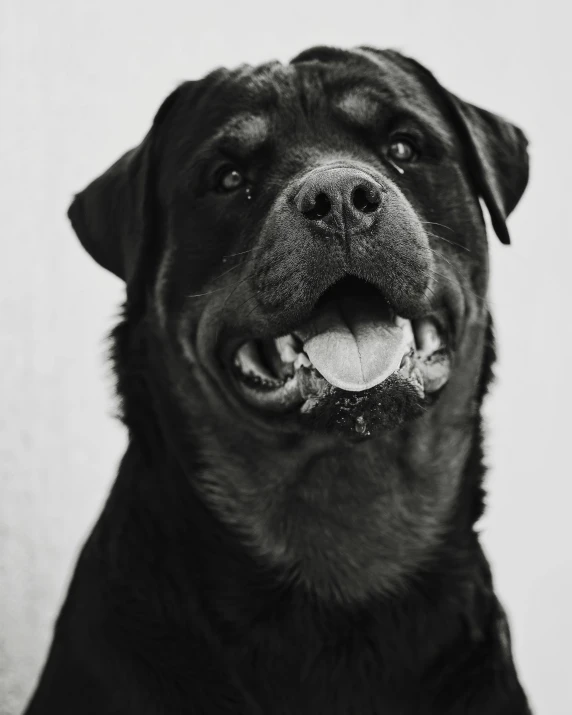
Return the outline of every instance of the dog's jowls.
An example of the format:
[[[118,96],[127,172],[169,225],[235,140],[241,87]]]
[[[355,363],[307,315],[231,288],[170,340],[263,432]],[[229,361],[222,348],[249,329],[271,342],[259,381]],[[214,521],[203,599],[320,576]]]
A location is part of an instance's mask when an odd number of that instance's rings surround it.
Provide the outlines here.
[[[512,662],[507,624],[474,528],[483,508],[480,407],[491,375],[494,349],[487,299],[487,242],[479,199],[483,200],[498,238],[509,243],[505,220],[522,195],[528,178],[526,139],[515,126],[450,94],[419,64],[393,51],[313,48],[289,63],[215,71],[202,80],[182,84],[162,105],[146,138],[76,197],[69,214],[78,238],[97,262],[126,281],[124,318],[113,334],[113,356],[130,443],[107,504],[80,557],[46,665],[27,715],[169,715],[214,713],[307,715],[523,715],[529,711]]]

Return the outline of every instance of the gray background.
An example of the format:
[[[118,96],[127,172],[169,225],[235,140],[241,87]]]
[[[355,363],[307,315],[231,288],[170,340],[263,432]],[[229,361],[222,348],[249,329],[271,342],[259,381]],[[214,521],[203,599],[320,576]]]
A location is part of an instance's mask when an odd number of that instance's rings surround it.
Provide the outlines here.
[[[0,714],[18,714],[36,679],[77,552],[100,509],[125,444],[125,432],[116,421],[104,337],[116,319],[123,288],[119,280],[105,273],[83,252],[64,217],[71,195],[141,139],[162,99],[183,79],[198,77],[215,66],[289,58],[307,46],[324,43],[348,46],[365,43],[401,49],[427,64],[449,88],[465,98],[520,123],[531,139],[532,179],[524,200],[509,222],[514,244],[508,249],[491,240],[493,275],[491,297],[498,330],[500,358],[496,388],[486,407],[488,418],[489,508],[480,528],[512,626],[517,665],[538,714],[572,714],[570,643],[572,639],[572,585],[570,511],[570,379],[571,235],[569,24],[564,3],[483,1],[381,2],[246,2],[234,3],[119,0],[94,2],[51,0],[3,0],[0,11],[0,226],[3,252],[0,267],[0,477]]]

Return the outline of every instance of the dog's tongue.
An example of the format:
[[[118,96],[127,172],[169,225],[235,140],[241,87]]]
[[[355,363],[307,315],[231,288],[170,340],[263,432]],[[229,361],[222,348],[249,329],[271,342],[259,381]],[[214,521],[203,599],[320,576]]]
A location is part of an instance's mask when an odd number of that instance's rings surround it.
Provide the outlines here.
[[[304,344],[304,350],[314,366],[331,385],[347,391],[362,391],[377,385],[398,369],[408,348],[408,339],[404,330],[396,325],[391,316],[387,305],[370,297],[366,299],[357,297],[340,299],[325,306],[306,324],[297,332]]]

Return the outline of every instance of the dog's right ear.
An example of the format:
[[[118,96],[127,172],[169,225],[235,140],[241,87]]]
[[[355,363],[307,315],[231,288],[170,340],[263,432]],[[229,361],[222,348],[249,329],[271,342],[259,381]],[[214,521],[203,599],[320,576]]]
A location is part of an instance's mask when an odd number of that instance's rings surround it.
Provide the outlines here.
[[[139,146],[127,152],[104,173],[76,195],[68,211],[73,228],[83,246],[95,261],[117,276],[128,282],[135,271],[141,241],[144,234],[146,181],[149,166],[150,138],[149,133]]]
[[[130,284],[137,270],[150,222],[150,184],[153,144],[157,129],[174,104],[187,83],[178,88],[164,101],[156,115],[151,129],[138,147],[127,152],[104,173],[76,195],[68,210],[68,214],[74,230],[83,246],[96,262]]]

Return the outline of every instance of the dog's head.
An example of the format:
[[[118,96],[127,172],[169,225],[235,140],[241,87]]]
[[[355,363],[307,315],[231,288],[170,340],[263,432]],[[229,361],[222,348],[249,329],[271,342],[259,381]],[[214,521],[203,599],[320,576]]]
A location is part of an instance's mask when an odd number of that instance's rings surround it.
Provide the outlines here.
[[[201,81],[184,83],[164,102],[146,139],[76,197],[69,214],[82,243],[99,263],[127,281],[130,301],[145,299],[180,360],[179,369],[193,372],[197,388],[256,429],[332,429],[363,436],[414,417],[438,398],[454,372],[474,362],[474,323],[485,325],[486,243],[479,198],[484,200],[499,238],[508,243],[505,219],[520,198],[527,181],[526,141],[520,131],[500,118],[461,101],[442,88],[427,70],[397,53],[365,49],[348,52],[316,47],[299,55],[292,63],[216,71]]]
[[[499,239],[509,242],[505,221],[525,189],[529,172],[523,132],[500,118],[466,103],[446,91],[425,68],[393,51],[314,49],[302,53],[290,63],[216,71],[202,80],[181,85],[163,104],[146,139],[76,197],[69,214],[80,240],[95,260],[127,282],[127,327],[145,339],[136,344],[134,359],[154,386],[153,406],[166,399],[179,416],[165,431],[198,435],[206,495],[222,518],[238,527],[264,555],[296,572],[315,589],[353,597],[394,584],[421,559],[442,532],[452,503],[469,513],[462,522],[472,524],[480,509],[455,496],[470,457],[483,389],[489,321],[486,299],[488,276],[485,224],[479,201],[483,200]],[[480,472],[464,482],[477,486]],[[147,411],[136,403],[131,413]]]

